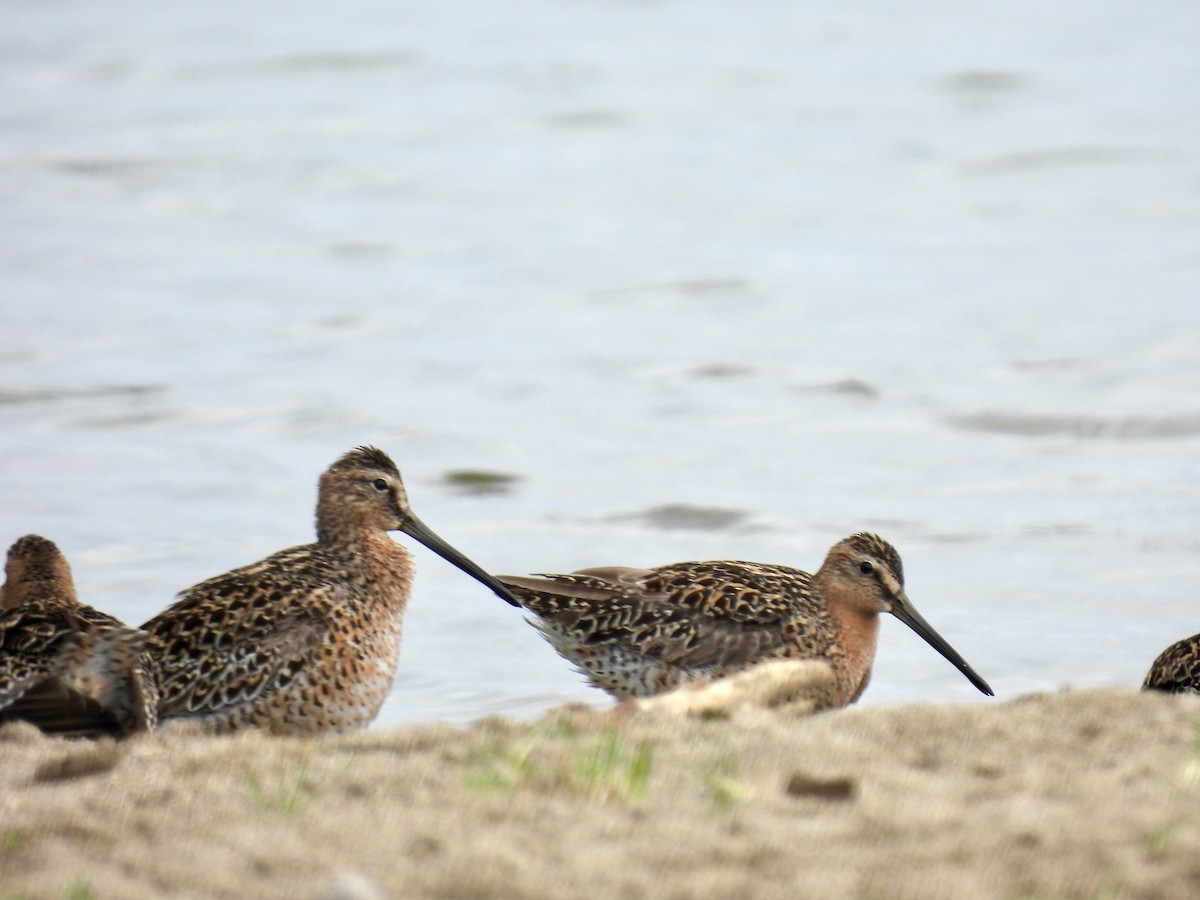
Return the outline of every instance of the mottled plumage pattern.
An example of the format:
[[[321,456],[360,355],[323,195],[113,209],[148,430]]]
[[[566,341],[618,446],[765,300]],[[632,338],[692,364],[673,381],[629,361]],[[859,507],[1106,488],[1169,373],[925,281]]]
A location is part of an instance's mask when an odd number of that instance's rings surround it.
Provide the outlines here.
[[[412,514],[397,468],[382,451],[364,446],[344,455],[320,478],[315,543],[288,549],[185,590],[177,603],[142,626],[150,637],[148,652],[159,695],[157,714],[162,722],[186,717],[218,733],[254,726],[289,735],[351,730],[371,722],[391,689],[399,657],[402,617],[410,593],[413,571],[410,554],[386,533],[402,529],[512,602],[502,586],[430,531]]]
[[[146,709],[146,696],[153,688],[147,684],[141,658],[145,636],[112,617],[77,603],[69,566],[55,544],[37,535],[27,535],[13,544],[6,563],[6,579],[0,602],[0,721],[18,719],[31,721],[48,732],[75,736],[120,735],[153,726],[152,713]]]
[[[1172,693],[1200,693],[1200,633],[1170,645],[1155,659],[1143,683],[1143,690],[1154,690]]]
[[[568,575],[530,577],[500,576],[531,615],[531,621],[556,648],[596,685],[619,699],[657,694],[696,677],[722,677],[773,659],[815,659],[827,661],[834,671],[836,688],[828,705],[841,706],[856,700],[868,683],[875,651],[879,612],[892,612],[919,632],[987,694],[991,690],[914,611],[904,595],[902,563],[893,547],[877,536],[860,532],[836,544],[816,575],[784,566],[740,561],[683,562],[648,570],[617,567],[587,569]]]
[[[408,552],[383,534],[370,555],[383,565],[373,566],[350,548],[340,555],[337,546],[307,545],[279,552],[258,563],[203,582],[184,592],[179,602],[142,626],[152,637],[153,666],[160,692],[158,712],[162,721],[182,717],[199,719],[218,733],[252,725],[283,733],[341,731],[367,724],[377,713],[391,687],[399,658],[403,613],[410,589],[412,569]]]

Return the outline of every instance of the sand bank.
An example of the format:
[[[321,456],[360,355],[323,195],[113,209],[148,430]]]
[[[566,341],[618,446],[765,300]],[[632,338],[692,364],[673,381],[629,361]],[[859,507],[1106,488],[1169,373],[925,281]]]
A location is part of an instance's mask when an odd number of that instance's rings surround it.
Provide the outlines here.
[[[0,896],[9,897],[762,897],[1200,897],[1200,700],[1112,688],[1020,697],[1007,702],[854,709],[808,716],[791,709],[744,708],[698,714],[561,709],[530,725],[490,718],[464,730],[436,724],[316,740],[287,740],[256,734],[214,739],[177,728],[116,744],[68,743],[15,724],[0,731]]]

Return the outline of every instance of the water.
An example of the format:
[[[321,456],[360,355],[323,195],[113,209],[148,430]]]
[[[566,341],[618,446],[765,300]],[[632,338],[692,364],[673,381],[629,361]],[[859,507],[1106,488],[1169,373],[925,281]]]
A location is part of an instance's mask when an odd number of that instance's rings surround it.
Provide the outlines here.
[[[865,2],[829,11],[773,0],[746,9],[721,2],[586,2],[290,4],[285,15],[226,2],[181,6],[12,0],[0,52],[0,543],[33,530],[56,540],[70,556],[84,600],[140,623],[186,585],[310,538],[316,475],[346,449],[370,441],[396,456],[421,518],[491,571],[521,572],[742,557],[816,567],[830,543],[856,529],[877,529],[901,549],[913,602],[1003,697],[1065,685],[1136,684],[1165,644],[1200,630],[1200,107],[1200,10],[1192,4],[1058,3]],[[422,549],[397,685],[380,721],[467,720],[495,711],[527,717],[568,698],[603,703],[508,606]],[[873,685],[862,702],[984,701],[955,670],[895,620],[886,621]],[[471,494],[446,479],[460,469],[515,475],[507,492]]]

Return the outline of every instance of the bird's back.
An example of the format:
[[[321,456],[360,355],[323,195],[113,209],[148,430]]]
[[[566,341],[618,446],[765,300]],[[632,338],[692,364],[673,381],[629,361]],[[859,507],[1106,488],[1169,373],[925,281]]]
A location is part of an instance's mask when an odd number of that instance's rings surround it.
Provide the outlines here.
[[[1174,693],[1200,693],[1200,633],[1170,645],[1154,661],[1143,683],[1143,689]]]
[[[562,655],[577,665],[593,682],[619,698],[659,693],[694,677],[727,675],[768,659],[821,657],[829,645],[829,617],[812,588],[812,578],[808,573],[785,566],[739,561],[680,562],[652,569],[609,567],[586,569],[567,575],[551,575],[531,578],[503,576],[500,580],[516,594],[536,625]]]

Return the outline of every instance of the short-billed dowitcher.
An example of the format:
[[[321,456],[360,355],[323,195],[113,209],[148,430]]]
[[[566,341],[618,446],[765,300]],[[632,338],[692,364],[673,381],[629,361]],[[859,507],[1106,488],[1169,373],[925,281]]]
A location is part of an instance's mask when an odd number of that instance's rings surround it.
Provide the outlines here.
[[[1171,644],[1155,659],[1142,685],[1143,690],[1154,690],[1172,693],[1200,693],[1200,633]]]
[[[189,718],[218,733],[256,726],[278,733],[301,734],[348,730],[367,724],[376,716],[393,682],[399,654],[402,615],[410,594],[414,567],[409,552],[389,537],[388,531],[401,530],[511,602],[515,600],[500,583],[432,532],[411,511],[398,469],[387,455],[373,447],[360,447],[342,456],[320,477],[316,518],[317,542],[277,552],[265,559],[195,585],[181,593],[179,601],[143,626],[152,639],[148,650],[160,695],[158,714],[160,721]]]
[[[831,664],[835,686],[826,705],[837,708],[856,701],[869,683],[876,647],[880,612],[894,614],[956,666],[983,694],[992,695],[990,687],[916,611],[905,594],[901,560],[893,547],[875,534],[857,533],[834,544],[816,575],[784,566],[738,561],[684,562],[649,570],[617,567],[583,569],[573,574],[499,578],[516,594],[532,621],[562,656],[573,663],[592,683],[620,699],[658,694],[696,677],[722,677],[773,659],[819,659]]]
[[[48,732],[72,736],[120,735],[152,726],[146,715],[152,715],[152,690],[139,661],[146,636],[113,618],[77,602],[71,571],[64,556],[53,542],[32,533],[19,539],[10,548],[5,565],[6,579],[0,595],[0,721],[24,719]]]

